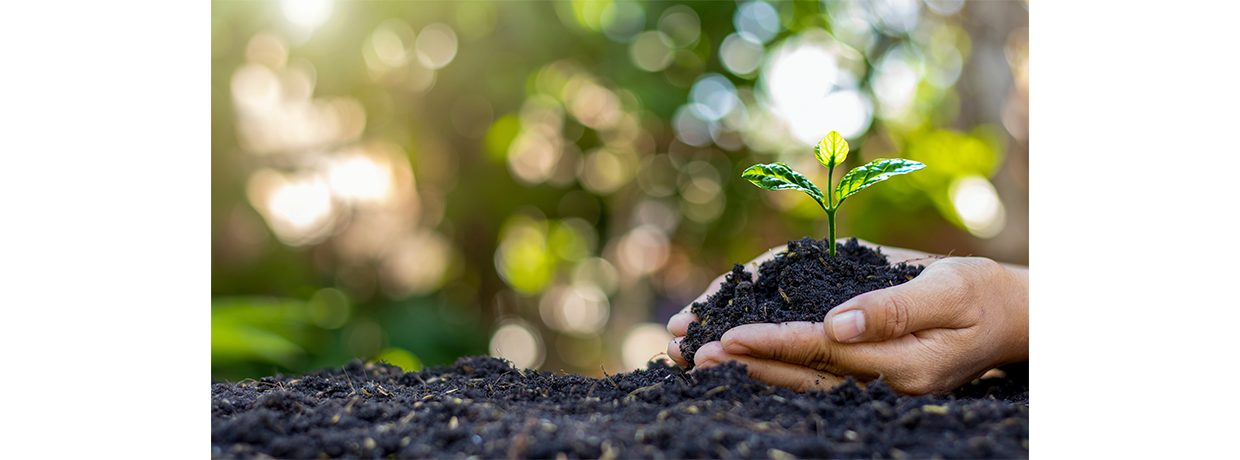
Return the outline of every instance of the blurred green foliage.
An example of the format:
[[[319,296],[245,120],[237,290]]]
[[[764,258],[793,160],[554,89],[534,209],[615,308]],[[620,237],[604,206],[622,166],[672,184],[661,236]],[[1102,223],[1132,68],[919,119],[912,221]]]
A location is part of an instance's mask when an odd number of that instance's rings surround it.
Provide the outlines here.
[[[816,165],[811,142],[798,140],[808,118],[857,124],[846,169],[880,158],[904,157],[930,165],[922,171],[855,197],[839,214],[839,235],[941,253],[971,253],[1017,263],[1027,262],[1027,9],[1023,2],[625,2],[576,0],[561,2],[212,2],[212,375],[233,380],[340,365],[350,359],[383,359],[409,369],[452,362],[457,356],[496,353],[493,334],[503,325],[520,324],[535,350],[529,365],[585,373],[629,367],[634,355],[652,356],[633,332],[643,323],[664,321],[731,265],[803,235],[827,236],[821,208],[801,194],[762,194],[738,176],[750,164],[783,161],[803,172]],[[832,70],[821,75],[778,74],[777,63],[795,62],[784,68]],[[797,105],[799,99],[846,104],[837,109]],[[791,99],[782,94],[797,84],[813,89]],[[846,127],[809,124],[811,130],[844,132]],[[505,358],[523,359],[515,349],[499,347]],[[825,170],[806,175],[825,184]]]

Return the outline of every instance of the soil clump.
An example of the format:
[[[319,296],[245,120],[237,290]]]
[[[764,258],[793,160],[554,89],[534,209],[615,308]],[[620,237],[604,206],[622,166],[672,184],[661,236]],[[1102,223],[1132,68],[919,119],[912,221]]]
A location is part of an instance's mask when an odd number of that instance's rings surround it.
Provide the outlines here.
[[[700,320],[690,324],[680,346],[681,352],[692,370],[696,350],[706,343],[719,340],[726,331],[742,324],[799,321],[822,322],[831,309],[862,293],[905,283],[920,274],[924,267],[901,262],[892,266],[882,251],[861,246],[854,237],[837,246],[836,257],[829,257],[827,241],[805,237],[798,241],[789,241],[786,251],[759,265],[757,281],[742,264],[736,263],[719,290],[705,301],[694,303],[691,310]]]

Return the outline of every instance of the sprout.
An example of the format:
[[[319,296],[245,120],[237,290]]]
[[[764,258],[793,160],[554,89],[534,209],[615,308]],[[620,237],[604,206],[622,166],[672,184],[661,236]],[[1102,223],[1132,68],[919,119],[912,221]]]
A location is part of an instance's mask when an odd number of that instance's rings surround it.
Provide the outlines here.
[[[896,175],[909,173],[924,168],[925,164],[915,161],[903,159],[877,159],[848,172],[836,186],[833,194],[825,195],[816,185],[784,163],[760,164],[752,166],[742,173],[743,178],[762,188],[769,190],[798,190],[806,193],[817,202],[827,214],[829,231],[829,256],[835,257],[835,213],[844,200],[861,190]],[[848,143],[837,131],[831,131],[815,147],[815,156],[828,170],[828,185],[830,185],[833,168],[845,160],[849,151]]]

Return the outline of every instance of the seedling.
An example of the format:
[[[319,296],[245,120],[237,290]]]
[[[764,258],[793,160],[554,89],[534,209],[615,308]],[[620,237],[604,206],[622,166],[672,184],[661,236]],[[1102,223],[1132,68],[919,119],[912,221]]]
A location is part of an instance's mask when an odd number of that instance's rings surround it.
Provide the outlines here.
[[[906,159],[884,159],[880,158],[849,171],[836,186],[833,193],[825,195],[814,183],[782,162],[753,165],[742,173],[743,178],[762,188],[769,190],[798,190],[806,193],[817,202],[827,214],[829,233],[829,256],[834,257],[836,253],[835,242],[835,213],[844,200],[861,190],[896,175],[909,173],[924,168],[926,164]],[[828,187],[831,183],[833,168],[845,160],[849,151],[849,147],[845,139],[837,131],[831,131],[815,147],[815,154],[819,162],[828,168]]]

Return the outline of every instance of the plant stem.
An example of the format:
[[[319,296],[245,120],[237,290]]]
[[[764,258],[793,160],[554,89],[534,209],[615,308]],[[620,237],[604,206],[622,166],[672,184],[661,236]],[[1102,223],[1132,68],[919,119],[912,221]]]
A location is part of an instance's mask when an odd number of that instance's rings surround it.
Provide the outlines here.
[[[838,207],[838,203],[832,205],[833,185],[833,167],[828,167],[828,180],[826,197],[827,201],[827,205],[823,207],[828,215],[829,239],[828,238],[829,253],[829,257],[835,257],[836,253],[835,242],[835,220],[834,216],[835,212]]]
[[[835,232],[835,214],[834,210],[828,211],[829,231],[829,237],[828,241],[829,251],[829,257],[836,257]]]

